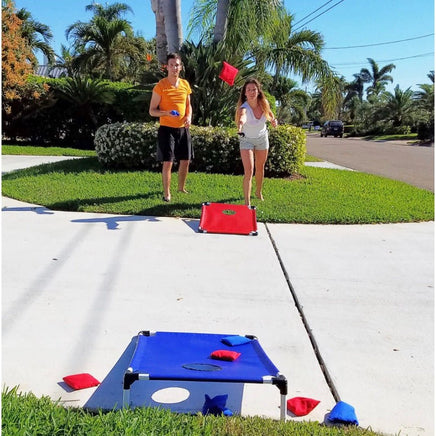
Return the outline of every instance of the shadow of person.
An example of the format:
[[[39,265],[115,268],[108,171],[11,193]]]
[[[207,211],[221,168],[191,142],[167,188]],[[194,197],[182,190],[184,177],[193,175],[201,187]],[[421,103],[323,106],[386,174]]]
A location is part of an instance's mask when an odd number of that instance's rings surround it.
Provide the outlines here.
[[[2,208],[3,213],[4,212],[34,212],[37,214],[46,215],[50,215],[54,214],[54,212],[42,206],[20,207],[10,207],[6,206]]]
[[[146,221],[155,222],[160,222],[156,217],[148,216],[140,216],[134,215],[132,216],[123,216],[103,217],[83,219],[79,219],[71,220],[71,222],[76,223],[104,223],[108,230],[118,230],[120,222]]]

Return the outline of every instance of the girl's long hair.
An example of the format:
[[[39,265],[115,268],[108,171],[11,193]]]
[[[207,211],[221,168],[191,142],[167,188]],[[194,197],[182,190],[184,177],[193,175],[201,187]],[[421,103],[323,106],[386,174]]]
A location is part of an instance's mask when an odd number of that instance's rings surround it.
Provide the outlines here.
[[[238,114],[240,106],[247,100],[245,93],[247,85],[253,84],[257,87],[258,91],[258,95],[257,99],[260,106],[267,119],[270,121],[272,121],[270,105],[263,92],[260,82],[256,78],[252,78],[247,80],[241,90],[237,105],[235,116],[235,123],[238,124]]]

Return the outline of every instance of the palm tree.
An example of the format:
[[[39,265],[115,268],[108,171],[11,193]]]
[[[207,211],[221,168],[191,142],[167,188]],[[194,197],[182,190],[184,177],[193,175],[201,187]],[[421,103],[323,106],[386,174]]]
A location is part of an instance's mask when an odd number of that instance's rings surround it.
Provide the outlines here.
[[[393,82],[393,77],[389,73],[397,67],[393,64],[388,64],[381,68],[378,65],[372,58],[367,58],[368,62],[369,62],[371,67],[371,71],[366,68],[361,69],[360,74],[365,82],[370,84],[366,91],[368,96],[372,95],[377,96],[381,94],[385,89],[388,82]]]
[[[236,81],[236,86],[230,87],[218,77],[222,66],[222,61],[224,57],[224,50],[222,42],[216,45],[211,44],[205,45],[201,41],[197,44],[190,42],[185,42],[180,51],[184,65],[185,77],[192,85],[196,96],[192,100],[194,118],[192,123],[204,126],[216,125],[233,125],[235,105],[238,99],[239,92],[239,88],[246,79],[254,74],[253,67],[249,67],[249,61],[242,58],[236,54],[230,55],[226,58],[228,62],[238,68],[239,72]]]
[[[85,7],[86,11],[92,11],[96,17],[99,16],[109,21],[122,18],[122,15],[127,12],[133,13],[131,7],[124,3],[115,3],[110,5],[106,4],[105,7],[98,3],[93,3]]]
[[[417,100],[419,106],[423,109],[429,112],[434,111],[434,84],[420,84],[417,86],[421,89],[413,94],[416,101]]]
[[[320,53],[324,43],[321,34],[306,29],[292,33],[292,26],[293,16],[287,13],[282,0],[233,0],[216,2],[216,0],[196,0],[194,7],[194,12],[189,25],[190,33],[199,29],[205,43],[212,41],[212,35],[215,35],[214,41],[221,34],[227,53],[238,53],[244,57],[253,59],[260,73],[267,68],[273,68],[275,83],[280,76],[294,73],[302,76],[303,81],[330,75],[331,71],[327,63],[322,58]],[[223,29],[226,24],[225,15],[227,19],[227,27]]]
[[[353,74],[353,75],[355,79],[351,82],[346,85],[346,88],[347,94],[344,100],[344,103],[348,103],[347,102],[355,97],[359,97],[358,98],[361,103],[363,100],[364,89],[365,79],[360,72],[355,74]]]
[[[419,107],[426,111],[430,113],[434,113],[434,71],[432,71],[427,75],[432,83],[430,84],[420,84],[417,86],[421,89],[413,94],[416,101],[417,100]]]
[[[302,89],[298,89],[298,85],[296,81],[285,77],[280,77],[272,93],[278,103],[277,117],[281,123],[291,123],[300,124],[306,120],[306,112],[311,99],[310,95]]]
[[[317,85],[317,89],[320,93],[321,101],[322,113],[323,119],[340,119],[341,112],[343,101],[344,81],[342,77],[336,76],[334,73],[320,78],[316,81]]]
[[[22,22],[21,32],[28,45],[32,52],[39,51],[47,58],[49,64],[53,63],[55,59],[54,49],[49,45],[53,38],[53,34],[48,26],[33,19],[31,13],[24,8],[22,8],[15,14]]]
[[[289,31],[286,41],[282,43],[283,39],[283,35],[276,34],[278,39],[273,40],[269,45],[265,44],[255,49],[263,53],[266,66],[273,69],[275,81],[281,75],[295,74],[301,76],[303,82],[313,79],[317,79],[333,75],[328,63],[321,58],[321,50],[323,46],[323,40],[320,33],[308,30],[303,30],[296,32]],[[286,25],[281,27],[286,29]],[[277,27],[277,32],[281,29]]]
[[[188,36],[196,30],[201,34],[201,38],[205,44],[223,42],[230,52],[246,53],[254,42],[272,38],[277,28],[277,24],[285,18],[287,14],[282,0],[196,0],[193,6],[193,13],[188,27],[189,31]]]
[[[111,6],[88,5],[86,9],[93,10],[95,14],[90,22],[77,22],[68,27],[66,31],[67,38],[73,38],[74,42],[73,46],[77,54],[75,61],[75,65],[81,67],[85,66],[87,70],[100,71],[100,75],[111,80],[115,79],[126,56],[126,46],[125,42],[126,38],[133,37],[133,31],[131,25],[127,20],[120,18],[121,14],[130,8],[126,5],[121,3],[117,3]]]
[[[418,84],[420,90],[415,92],[413,97],[417,104],[418,115],[419,121],[417,130],[419,139],[424,140],[429,140],[434,142],[434,71],[432,71],[426,76],[431,80],[432,84]]]
[[[226,35],[228,22],[228,13],[230,5],[230,0],[218,0],[217,5],[216,20],[214,29],[213,40],[214,44],[224,40]]]
[[[189,34],[197,30],[201,32],[202,40],[207,44],[212,44],[221,38],[227,55],[236,54],[245,59],[251,60],[255,65],[257,76],[263,80],[267,77],[266,69],[270,69],[273,73],[272,93],[277,85],[280,77],[293,73],[301,76],[303,82],[313,79],[327,79],[334,88],[329,90],[325,89],[323,102],[326,106],[325,112],[338,105],[337,99],[339,94],[333,73],[328,64],[321,56],[321,51],[324,44],[321,34],[307,29],[293,32],[292,27],[293,16],[286,11],[282,0],[231,0],[227,1],[207,0],[197,0],[194,4],[194,13],[189,24]]]
[[[152,9],[155,14],[156,24],[156,50],[160,64],[166,64],[166,57],[169,52],[178,52],[183,42],[183,36],[181,18],[181,4],[180,0],[164,1],[166,0],[151,0],[151,5]]]
[[[413,115],[416,110],[413,98],[413,92],[410,87],[403,91],[402,91],[397,84],[394,89],[394,93],[387,92],[385,93],[386,101],[383,112],[385,113],[385,119],[392,121],[392,125],[396,127],[408,125],[413,121]]]
[[[56,55],[56,61],[54,65],[53,64],[53,69],[57,68],[61,68],[66,72],[60,76],[71,76],[75,75],[78,71],[76,71],[73,65],[74,61],[74,55],[69,48],[62,44],[61,47],[61,51],[60,55]]]
[[[88,116],[91,120],[95,127],[97,127],[98,123],[94,110],[94,105],[111,104],[114,100],[114,95],[108,90],[108,84],[97,79],[92,79],[88,77],[81,77],[77,75],[76,76],[67,78],[66,83],[56,90],[61,98],[71,103],[76,110],[76,113],[83,117]]]

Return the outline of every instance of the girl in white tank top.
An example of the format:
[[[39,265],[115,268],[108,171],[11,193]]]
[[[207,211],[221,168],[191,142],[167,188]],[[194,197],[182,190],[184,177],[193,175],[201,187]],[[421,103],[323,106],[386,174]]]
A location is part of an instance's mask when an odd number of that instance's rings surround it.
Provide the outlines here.
[[[270,108],[269,104],[262,91],[260,83],[255,79],[248,79],[242,88],[236,111],[235,120],[240,138],[240,153],[244,169],[243,188],[245,205],[251,206],[251,199],[252,177],[255,168],[256,190],[256,197],[263,201],[262,187],[264,178],[264,169],[268,153],[269,144],[266,123],[267,119],[271,123],[273,127],[277,127],[277,122]]]

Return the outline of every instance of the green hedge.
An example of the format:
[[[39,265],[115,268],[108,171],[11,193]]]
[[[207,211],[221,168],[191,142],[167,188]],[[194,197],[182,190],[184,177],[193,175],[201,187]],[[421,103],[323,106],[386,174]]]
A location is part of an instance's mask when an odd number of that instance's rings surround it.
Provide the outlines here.
[[[101,126],[96,133],[94,143],[99,161],[108,169],[134,169],[159,170],[162,166],[155,161],[158,123],[115,123]],[[221,127],[217,128],[192,126],[191,133],[194,152],[194,158],[191,165],[191,171],[227,174],[239,174],[243,172],[239,151],[239,142],[235,129]],[[265,169],[266,177],[286,177],[298,172],[304,163],[306,151],[306,137],[304,131],[300,128],[292,126],[279,126],[275,129],[270,129],[270,150]]]
[[[8,115],[3,113],[2,126],[2,134],[4,138],[10,138],[12,143],[16,143],[18,139],[36,145],[51,145],[84,149],[92,149],[97,128],[105,124],[125,121],[132,122],[153,121],[148,113],[149,101],[152,92],[133,88],[133,85],[126,83],[103,81],[107,89],[114,97],[114,101],[110,104],[104,104],[91,101],[85,105],[79,103],[84,95],[71,95],[68,101],[60,91],[66,86],[67,78],[59,78],[55,79],[30,75],[28,79],[28,86],[30,90],[25,99],[16,102],[12,113]],[[40,98],[36,99],[32,96],[31,89],[40,94]],[[82,90],[85,95],[86,90]]]
[[[120,121],[136,122],[144,120],[151,121],[148,111],[149,103],[151,96],[151,91],[135,88],[133,84],[122,82],[114,82],[107,80],[101,81],[107,86],[107,90],[114,96],[114,100],[111,105],[111,111],[108,107],[104,116],[114,117],[117,116]],[[54,98],[59,98],[57,91],[65,86],[67,82],[67,78],[50,78],[31,75],[28,78],[28,83],[32,85],[41,87],[46,83],[54,93]]]

